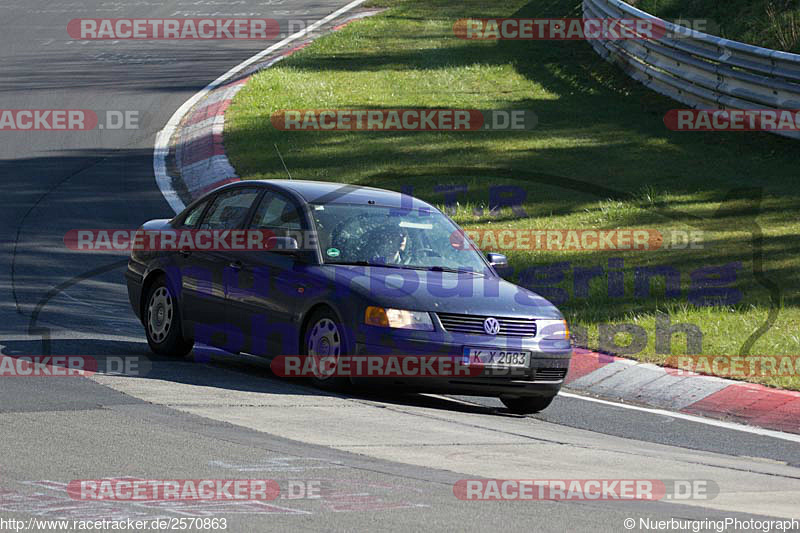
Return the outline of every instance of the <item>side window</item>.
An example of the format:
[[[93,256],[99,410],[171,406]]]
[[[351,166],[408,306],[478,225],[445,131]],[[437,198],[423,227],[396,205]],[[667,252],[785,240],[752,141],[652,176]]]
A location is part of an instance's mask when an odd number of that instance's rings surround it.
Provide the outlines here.
[[[254,229],[279,229],[289,231],[302,230],[302,218],[294,203],[287,198],[275,193],[268,191],[263,197],[252,222],[251,227]]]
[[[192,229],[197,228],[200,221],[200,217],[209,201],[204,201],[192,209],[187,215],[184,219],[183,224],[180,226],[183,228]]]
[[[215,199],[201,226],[202,229],[233,229],[242,227],[252,204],[258,194],[258,189],[236,189],[220,193]]]

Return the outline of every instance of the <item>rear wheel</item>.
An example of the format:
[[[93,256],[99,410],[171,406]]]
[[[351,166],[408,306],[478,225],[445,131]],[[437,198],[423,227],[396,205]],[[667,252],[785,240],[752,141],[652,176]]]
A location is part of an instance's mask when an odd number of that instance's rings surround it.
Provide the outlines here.
[[[173,292],[168,285],[164,276],[160,276],[151,286],[148,292],[144,316],[145,327],[148,344],[153,352],[160,355],[179,357],[184,357],[193,349],[193,340],[184,338],[181,331],[180,313],[177,301]]]
[[[530,414],[537,413],[545,409],[551,404],[555,397],[556,396],[534,397],[513,397],[501,396],[500,399],[507,408],[510,411],[517,414]]]
[[[344,335],[344,328],[334,313],[328,309],[322,309],[315,312],[309,320],[304,336],[303,354],[313,358],[315,362],[314,368],[317,369],[317,374],[310,379],[317,387],[330,390],[346,388],[350,383],[349,378],[336,376],[335,373],[341,356],[348,356],[346,339]]]

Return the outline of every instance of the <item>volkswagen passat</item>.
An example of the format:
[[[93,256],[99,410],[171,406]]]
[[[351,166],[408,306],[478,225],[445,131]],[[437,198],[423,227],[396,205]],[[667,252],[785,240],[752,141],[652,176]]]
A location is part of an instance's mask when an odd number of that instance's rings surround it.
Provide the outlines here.
[[[572,353],[567,326],[561,313],[543,297],[502,279],[497,271],[508,266],[504,255],[481,253],[451,219],[431,205],[410,196],[380,189],[311,181],[275,180],[239,182],[221,187],[197,200],[172,219],[146,222],[139,233],[182,234],[170,241],[174,246],[134,246],[126,275],[130,302],[144,326],[150,349],[159,354],[186,356],[197,341],[235,353],[247,353],[271,358],[286,354],[340,358],[354,356],[448,356],[479,372],[453,376],[373,378],[315,376],[316,385],[341,387],[352,383],[400,386],[411,390],[499,397],[512,412],[538,412],[549,405],[563,383]],[[239,244],[259,243],[257,248],[230,246],[226,239],[240,230],[248,234]]]

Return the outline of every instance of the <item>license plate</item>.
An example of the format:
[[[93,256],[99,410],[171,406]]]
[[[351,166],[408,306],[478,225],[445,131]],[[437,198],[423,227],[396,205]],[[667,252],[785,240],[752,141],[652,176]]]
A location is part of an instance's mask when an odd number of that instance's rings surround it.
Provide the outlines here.
[[[471,347],[464,347],[463,362],[466,365],[476,365],[499,368],[525,367],[529,367],[531,353],[529,351],[511,350],[492,349]]]

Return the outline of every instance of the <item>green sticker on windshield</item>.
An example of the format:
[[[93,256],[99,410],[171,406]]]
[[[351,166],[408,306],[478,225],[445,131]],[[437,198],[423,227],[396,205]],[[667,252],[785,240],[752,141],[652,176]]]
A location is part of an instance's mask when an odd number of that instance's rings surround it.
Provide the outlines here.
[[[328,248],[326,252],[329,257],[339,257],[340,253],[340,250],[336,248]]]

